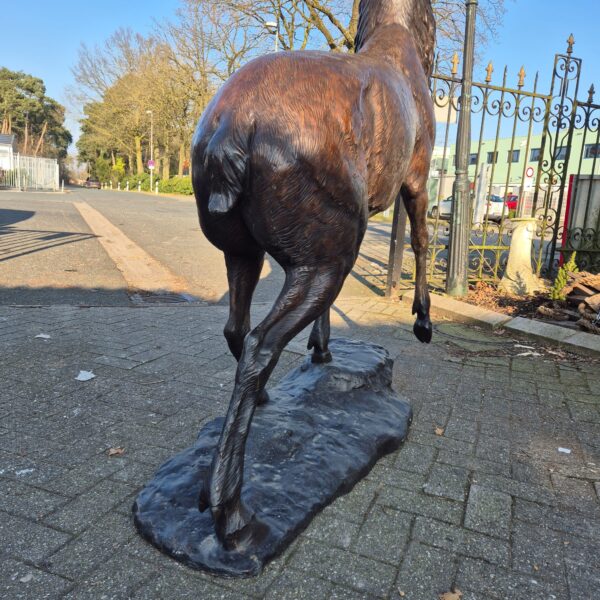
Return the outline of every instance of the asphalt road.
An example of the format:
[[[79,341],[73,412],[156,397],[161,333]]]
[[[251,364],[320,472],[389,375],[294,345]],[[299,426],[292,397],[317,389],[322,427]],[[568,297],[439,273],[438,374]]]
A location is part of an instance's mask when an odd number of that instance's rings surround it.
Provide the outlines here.
[[[130,303],[132,287],[128,274],[119,268],[119,252],[125,264],[133,255],[167,270],[182,283],[180,291],[200,301],[227,303],[227,281],[222,253],[212,246],[200,231],[195,205],[192,200],[142,194],[73,188],[62,194],[0,192],[0,305],[122,305]],[[283,283],[283,271],[272,259],[268,259],[254,297],[256,302],[270,302],[275,298]],[[347,298],[371,294],[372,290],[361,276],[348,277],[342,294]],[[117,231],[119,239],[106,239],[106,229],[98,228],[97,223],[82,215],[88,213],[99,213],[99,218]],[[377,223],[367,235],[380,240],[388,227]],[[93,210],[82,213],[76,206],[87,205]],[[151,288],[153,282],[149,280],[147,289]]]

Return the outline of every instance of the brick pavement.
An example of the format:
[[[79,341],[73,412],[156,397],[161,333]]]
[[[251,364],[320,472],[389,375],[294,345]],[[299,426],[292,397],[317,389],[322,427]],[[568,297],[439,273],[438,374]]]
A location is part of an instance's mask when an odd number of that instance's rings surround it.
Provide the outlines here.
[[[395,388],[412,400],[416,415],[408,440],[401,450],[383,459],[355,489],[326,509],[285,553],[258,578],[241,581],[211,577],[179,565],[140,540],[131,525],[130,506],[137,491],[167,457],[190,444],[201,425],[226,409],[235,368],[220,332],[227,312],[223,306],[120,308],[0,308],[0,555],[0,598],[137,599],[335,599],[376,598],[433,600],[456,585],[465,600],[502,599],[592,599],[600,588],[600,372],[598,362],[553,354],[533,343],[449,322],[438,322],[434,345],[420,346],[411,335],[411,318],[404,306],[366,298],[341,300],[334,310],[334,334],[375,341],[387,347],[395,358]],[[291,343],[274,375],[275,379],[302,359],[302,340]],[[97,378],[84,383],[74,380],[80,370],[92,370]],[[123,457],[108,458],[108,448],[124,447]],[[531,345],[542,356],[517,356],[531,351],[521,347]],[[34,337],[42,333],[52,336],[47,340]]]

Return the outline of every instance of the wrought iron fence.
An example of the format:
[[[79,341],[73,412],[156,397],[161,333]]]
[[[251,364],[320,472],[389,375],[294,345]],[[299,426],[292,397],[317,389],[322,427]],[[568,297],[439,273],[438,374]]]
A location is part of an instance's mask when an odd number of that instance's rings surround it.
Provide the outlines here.
[[[574,137],[581,137],[581,143],[573,145],[580,150],[571,159],[575,173],[569,176],[568,194],[566,200],[566,214],[565,227],[559,231],[560,249],[563,256],[575,251],[579,269],[600,272],[600,105],[594,102],[595,89],[593,85],[588,92],[587,102],[576,103],[574,111]],[[588,169],[584,168],[587,161]]]
[[[29,190],[42,190],[57,191],[59,188],[59,166],[57,160],[45,158],[22,156],[16,153],[11,159],[9,168],[0,169],[0,188],[8,189]]]
[[[495,80],[493,63],[487,66],[483,80],[473,83],[471,146],[469,150],[469,177],[471,192],[471,228],[468,277],[470,281],[497,281],[503,274],[507,262],[514,219],[532,217],[538,220],[537,234],[531,254],[538,274],[551,276],[564,255],[577,251],[578,262],[582,268],[600,271],[600,105],[594,103],[594,88],[590,90],[585,101],[579,101],[582,61],[573,56],[574,38],[570,36],[566,53],[555,55],[549,93],[541,92],[540,75],[529,77],[523,67],[511,76],[506,67],[499,81]],[[433,287],[444,288],[448,266],[449,230],[453,202],[452,189],[456,173],[456,121],[461,109],[461,79],[458,75],[459,58],[456,54],[448,65],[437,63],[431,85],[437,120],[437,140],[430,171],[429,190],[430,197],[429,226],[430,235],[429,278]],[[407,236],[398,231],[391,237],[404,240],[404,253],[395,252],[404,260],[397,287],[409,286],[414,279],[414,262]]]

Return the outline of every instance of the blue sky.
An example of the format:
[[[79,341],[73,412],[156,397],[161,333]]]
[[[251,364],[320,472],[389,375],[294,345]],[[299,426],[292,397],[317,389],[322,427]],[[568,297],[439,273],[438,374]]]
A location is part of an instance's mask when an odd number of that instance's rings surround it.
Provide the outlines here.
[[[11,0],[2,3],[2,49],[0,53],[0,65],[13,70],[22,70],[41,78],[46,82],[48,94],[63,103],[67,101],[66,88],[73,83],[70,68],[77,60],[77,49],[82,41],[91,46],[103,41],[119,27],[129,27],[142,33],[149,31],[155,23],[173,16],[179,0],[103,0],[99,2],[84,0]],[[532,78],[536,70],[540,70],[542,91],[548,89],[554,54],[566,51],[566,40],[571,32],[576,37],[575,55],[583,59],[582,84],[586,92],[593,81],[600,94],[600,36],[598,32],[598,0],[572,0],[566,3],[555,0],[507,0],[507,12],[498,39],[490,41],[487,48],[480,53],[485,60],[492,59],[496,66],[495,77],[500,78],[503,66],[509,65],[509,80],[516,81],[516,75],[523,64]],[[478,67],[477,76],[482,77],[483,65]]]

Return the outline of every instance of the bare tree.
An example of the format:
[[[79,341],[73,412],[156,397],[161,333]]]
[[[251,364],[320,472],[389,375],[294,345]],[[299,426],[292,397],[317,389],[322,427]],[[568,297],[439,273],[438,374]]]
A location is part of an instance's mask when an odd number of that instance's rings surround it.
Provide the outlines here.
[[[308,48],[328,48],[334,51],[353,50],[358,20],[360,0],[260,0],[251,2],[246,0],[224,0],[220,3],[248,17],[253,26],[264,30],[268,21],[278,20],[279,24],[279,40],[282,47],[286,49]],[[464,0],[432,0],[438,26],[438,41],[441,51],[445,53],[460,47],[464,36],[464,23],[465,9]],[[479,32],[481,44],[495,34],[503,16],[505,0],[482,0],[479,9],[480,25]]]

